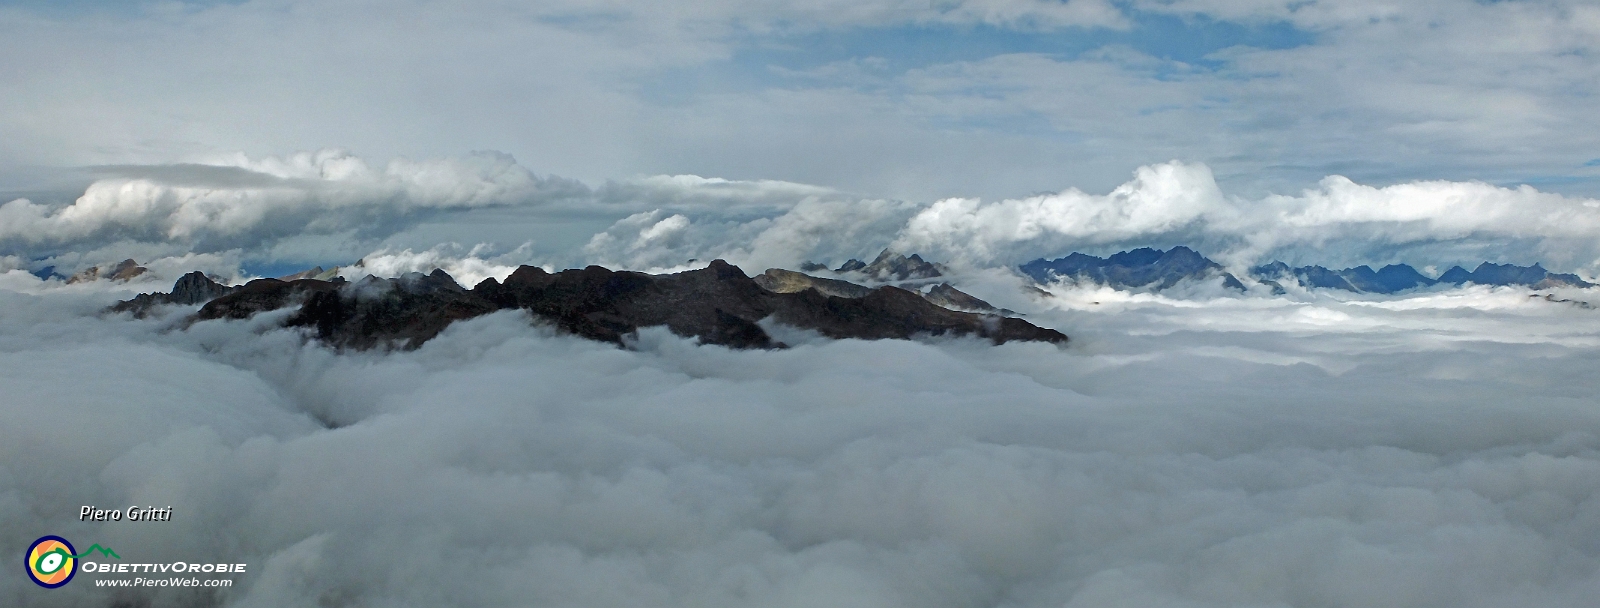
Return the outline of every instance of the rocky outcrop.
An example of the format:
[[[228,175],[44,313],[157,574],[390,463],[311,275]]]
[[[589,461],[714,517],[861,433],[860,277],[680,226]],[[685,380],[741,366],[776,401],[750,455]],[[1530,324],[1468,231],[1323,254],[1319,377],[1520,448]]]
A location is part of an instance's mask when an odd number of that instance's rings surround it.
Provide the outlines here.
[[[1169,288],[1186,279],[1201,280],[1221,277],[1225,287],[1244,290],[1243,284],[1219,264],[1186,247],[1178,246],[1166,251],[1144,248],[1117,253],[1105,258],[1075,252],[1066,257],[1053,260],[1037,259],[1020,266],[1022,273],[1040,283],[1047,283],[1059,280],[1094,283],[1120,289],[1150,289],[1157,290]]]
[[[490,313],[500,309],[495,304],[464,289],[441,269],[430,274],[410,273],[395,279],[380,279],[369,276],[353,283],[336,283],[307,279],[278,285],[276,290],[292,292],[299,289],[303,295],[299,310],[285,322],[289,327],[311,327],[319,338],[336,347],[363,350],[379,346],[392,345],[402,348],[415,348],[437,335],[453,322]],[[228,304],[225,297],[213,302],[199,312],[201,317],[221,313],[223,309],[209,311],[213,304]],[[237,314],[238,309],[229,307],[227,315]]]
[[[1014,311],[997,308],[983,300],[961,291],[948,283],[941,283],[933,286],[926,292],[921,295],[930,302],[947,309],[978,312],[991,314],[1012,315]]]
[[[849,298],[865,297],[873,289],[841,280],[815,277],[798,272],[774,268],[754,277],[754,281],[764,289],[777,293],[795,293],[813,288],[824,295]]]
[[[416,348],[453,322],[499,310],[521,309],[563,330],[586,338],[622,344],[641,327],[664,326],[679,335],[736,348],[783,348],[757,322],[767,318],[834,338],[907,339],[919,336],[976,336],[998,343],[1017,340],[1065,343],[1066,335],[1017,319],[949,310],[933,304],[918,293],[890,286],[872,289],[860,297],[830,296],[813,287],[787,292],[769,290],[734,266],[717,259],[704,269],[660,276],[595,267],[551,273],[530,265],[518,268],[503,282],[490,279],[466,290],[441,270],[391,279],[366,278],[352,283],[340,281],[258,279],[204,304],[195,319],[245,318],[264,311],[295,307],[285,324],[309,329],[319,340],[339,348],[364,349],[385,346]],[[778,273],[768,281],[795,282],[796,278]]]
[[[846,298],[864,298],[875,289],[841,280],[816,277],[797,272],[776,268],[767,270],[753,279],[762,288],[775,293],[797,293],[811,288],[822,295]],[[934,285],[926,291],[917,290],[913,291],[929,302],[945,309],[1012,316],[1014,311],[996,308],[985,301],[963,292],[946,282]]]

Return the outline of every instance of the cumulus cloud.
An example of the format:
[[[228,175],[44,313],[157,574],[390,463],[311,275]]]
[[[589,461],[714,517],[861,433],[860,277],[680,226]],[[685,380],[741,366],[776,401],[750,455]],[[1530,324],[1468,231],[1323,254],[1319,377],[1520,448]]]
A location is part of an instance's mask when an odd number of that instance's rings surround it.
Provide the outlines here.
[[[396,159],[378,170],[359,158],[336,150],[256,160],[241,157],[219,160],[219,164],[152,167],[107,167],[112,176],[95,182],[73,203],[56,209],[21,198],[0,206],[0,245],[10,250],[43,251],[116,239],[178,244],[204,253],[257,245],[280,236],[350,232],[360,235],[382,235],[434,212],[509,205],[528,205],[589,192],[581,184],[557,179],[539,179],[505,154],[487,153],[423,162]]]
[[[971,199],[944,199],[918,212],[898,235],[895,245],[905,250],[933,251],[980,263],[1013,262],[1042,255],[1061,255],[1071,247],[1140,246],[1147,244],[1188,244],[1240,266],[1280,257],[1309,263],[1352,264],[1397,261],[1419,264],[1470,264],[1487,259],[1528,264],[1542,260],[1593,272],[1600,267],[1600,249],[1592,237],[1600,228],[1600,201],[1541,192],[1527,185],[1509,189],[1478,182],[1422,181],[1380,187],[1358,184],[1343,176],[1331,176],[1298,195],[1273,195],[1254,200],[1224,195],[1206,166],[1175,162],[1139,168],[1133,180],[1104,195],[1090,195],[1077,190],[987,203]]]
[[[415,352],[333,354],[264,319],[193,324],[93,316],[108,296],[60,290],[33,296],[0,290],[0,463],[0,543],[18,547],[45,533],[112,547],[130,561],[211,560],[252,564],[231,589],[112,592],[80,580],[48,593],[17,577],[0,578],[0,595],[20,605],[506,605],[808,605],[913,606],[1293,605],[1584,606],[1600,586],[1600,421],[1587,385],[1597,347],[1591,310],[1489,287],[1355,302],[1328,297],[1184,299],[1058,287],[1052,300],[1030,298],[1013,282],[1006,293],[982,293],[1074,336],[1071,348],[1023,344],[814,341],[783,352],[728,351],[649,330],[628,350],[554,334],[515,312],[460,323]],[[158,526],[77,522],[78,505],[173,504],[174,520]]]
[[[375,273],[453,269],[477,279],[502,275],[522,262],[561,268],[591,264],[650,271],[681,269],[719,257],[754,269],[872,257],[885,246],[974,269],[1015,264],[1079,250],[1100,253],[1136,247],[1187,245],[1236,268],[1277,259],[1334,266],[1401,262],[1443,269],[1455,264],[1540,262],[1557,271],[1600,272],[1600,201],[1521,187],[1503,187],[1475,181],[1414,181],[1378,186],[1332,174],[1300,193],[1248,196],[1227,192],[1206,164],[1176,161],[1140,167],[1127,182],[1102,194],[1076,188],[1008,199],[951,198],[921,201],[868,198],[824,187],[770,180],[733,180],[690,175],[644,176],[591,186],[557,177],[540,178],[505,155],[481,154],[425,162],[393,161],[381,172],[355,156],[328,152],[258,160],[238,157],[230,164],[111,168],[74,203],[54,209],[22,200],[0,206],[0,242],[12,250],[10,266],[34,270],[54,265],[59,273],[134,257],[158,272],[149,278],[167,280],[194,268],[228,276],[245,276],[240,267],[346,266],[363,257]]]

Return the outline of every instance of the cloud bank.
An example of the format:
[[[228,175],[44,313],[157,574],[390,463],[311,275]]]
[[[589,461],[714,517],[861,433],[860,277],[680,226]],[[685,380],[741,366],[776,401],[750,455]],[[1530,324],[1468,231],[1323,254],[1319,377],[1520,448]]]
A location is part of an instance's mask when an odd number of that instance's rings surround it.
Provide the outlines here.
[[[593,182],[617,175],[686,173],[826,184],[876,197],[922,199],[954,195],[1004,198],[1076,185],[1091,191],[1110,190],[1137,166],[1170,157],[1205,162],[1232,188],[1254,197],[1273,190],[1298,190],[1331,173],[1366,183],[1417,179],[1475,179],[1593,195],[1597,136],[1587,126],[1596,89],[1597,11],[1584,2],[1145,0],[1018,0],[702,2],[681,6],[619,1],[541,2],[402,0],[380,7],[353,1],[255,0],[169,4],[23,3],[0,7],[0,54],[12,59],[0,79],[10,94],[1,100],[0,189],[35,190],[43,169],[88,165],[196,162],[242,149],[258,157],[338,143],[377,158],[488,148],[505,150],[545,171]]]
[[[263,159],[238,158],[227,164],[102,168],[107,173],[70,204],[53,207],[18,199],[0,206],[0,247],[30,271],[54,265],[60,273],[132,257],[155,265],[153,278],[170,280],[194,267],[244,277],[239,264],[285,268],[284,274],[315,264],[347,266],[364,257],[374,272],[425,271],[444,266],[479,277],[502,275],[521,263],[563,268],[591,264],[642,270],[675,270],[720,257],[755,269],[873,257],[885,246],[970,268],[1005,266],[1079,251],[1103,253],[1144,246],[1188,245],[1236,269],[1274,260],[1332,266],[1407,263],[1440,271],[1456,264],[1540,262],[1553,270],[1594,276],[1600,269],[1600,201],[1520,187],[1502,187],[1481,182],[1415,181],[1377,187],[1332,174],[1305,191],[1250,198],[1225,191],[1205,164],[1175,161],[1140,167],[1129,181],[1101,195],[1076,188],[1012,199],[946,198],[923,202],[868,198],[824,187],[771,180],[744,181],[694,176],[645,176],[590,185],[556,176],[539,177],[506,155],[489,153],[424,161],[391,160],[382,170],[351,154],[326,151]],[[414,261],[385,265],[376,261],[404,253]],[[462,263],[488,265],[468,271]]]
[[[79,581],[49,593],[16,576],[0,579],[0,596],[7,605],[515,605],[1186,606],[1583,606],[1600,587],[1600,426],[1588,380],[1599,345],[1590,310],[1487,287],[1379,300],[1193,298],[1062,288],[1048,301],[1010,287],[978,294],[1071,333],[1074,345],[811,341],[781,352],[726,351],[647,330],[631,351],[557,335],[506,312],[456,325],[415,352],[336,355],[264,320],[201,323],[173,332],[170,319],[95,318],[108,296],[57,289],[35,296],[0,290],[0,379],[8,389],[0,403],[0,543],[18,547],[47,532],[113,547],[127,559],[250,562],[231,590],[111,592]],[[174,505],[174,520],[160,526],[77,522],[81,503]]]
[[[242,157],[221,164],[101,168],[115,177],[97,180],[71,204],[56,209],[21,198],[0,206],[0,241],[14,251],[48,251],[120,240],[175,244],[200,253],[255,246],[284,236],[350,233],[359,236],[381,235],[435,212],[497,206],[536,204],[579,193],[587,195],[587,189],[573,182],[538,178],[504,154],[485,153],[427,162],[393,161],[378,170],[359,158],[334,150],[253,161]]]

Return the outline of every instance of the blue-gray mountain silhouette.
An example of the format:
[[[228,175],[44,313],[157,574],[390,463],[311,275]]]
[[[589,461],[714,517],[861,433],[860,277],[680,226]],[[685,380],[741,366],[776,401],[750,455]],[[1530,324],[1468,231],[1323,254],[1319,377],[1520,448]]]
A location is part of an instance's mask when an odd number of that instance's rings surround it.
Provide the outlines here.
[[[1564,286],[1591,287],[1595,285],[1583,280],[1575,274],[1565,273],[1550,273],[1538,263],[1528,267],[1521,267],[1509,264],[1503,265],[1485,262],[1469,273],[1457,265],[1441,275],[1439,282],[1455,284],[1472,283],[1501,286],[1510,285],[1523,285],[1541,289]]]
[[[1277,285],[1282,281],[1294,280],[1306,288],[1332,288],[1357,292],[1390,294],[1418,287],[1434,285],[1439,281],[1425,276],[1407,264],[1390,264],[1375,272],[1366,265],[1336,271],[1317,265],[1292,268],[1282,262],[1276,262],[1252,268],[1250,273],[1262,282]]]
[[[1243,290],[1244,286],[1232,274],[1225,272],[1221,265],[1184,246],[1178,246],[1166,251],[1144,248],[1117,253],[1105,258],[1075,252],[1065,257],[1053,260],[1037,259],[1020,266],[1022,273],[1040,283],[1046,283],[1062,279],[1100,284],[1122,289],[1145,288],[1166,289],[1185,279],[1206,279],[1221,276],[1226,287]]]
[[[1251,268],[1251,275],[1265,283],[1278,285],[1277,281],[1294,280],[1306,288],[1331,288],[1366,293],[1392,294],[1409,289],[1434,285],[1440,283],[1459,285],[1470,283],[1500,286],[1520,285],[1541,289],[1564,286],[1588,287],[1593,286],[1576,275],[1550,273],[1537,263],[1528,267],[1483,263],[1475,271],[1469,272],[1458,266],[1452,267],[1436,279],[1431,279],[1406,264],[1391,264],[1375,272],[1367,265],[1335,271],[1321,266],[1307,266],[1292,268],[1281,261]]]
[[[1278,260],[1249,269],[1251,276],[1277,293],[1284,293],[1283,282],[1293,282],[1307,288],[1338,289],[1362,293],[1390,294],[1441,283],[1456,285],[1469,283],[1500,286],[1520,285],[1540,289],[1565,286],[1590,287],[1595,286],[1574,274],[1551,273],[1537,263],[1526,267],[1485,262],[1470,272],[1458,266],[1451,268],[1435,280],[1406,264],[1389,264],[1375,271],[1367,264],[1337,271],[1318,265],[1292,267]],[[1166,289],[1185,279],[1223,278],[1225,286],[1243,290],[1244,286],[1220,265],[1187,247],[1179,246],[1166,251],[1143,247],[1102,258],[1077,252],[1056,260],[1037,259],[1020,266],[1022,273],[1040,283],[1062,280],[1100,284],[1122,289]]]

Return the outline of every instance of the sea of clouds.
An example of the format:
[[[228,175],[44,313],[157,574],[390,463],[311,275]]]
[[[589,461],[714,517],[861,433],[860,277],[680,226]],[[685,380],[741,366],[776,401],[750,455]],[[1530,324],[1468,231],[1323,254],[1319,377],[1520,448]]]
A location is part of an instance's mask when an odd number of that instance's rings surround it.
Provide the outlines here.
[[[1484,184],[1424,182],[1375,187],[1333,178],[1302,194],[1247,201],[1221,194],[1203,165],[1154,164],[1108,195],[1069,191],[1010,201],[881,202],[796,184],[660,176],[591,187],[532,175],[499,156],[328,172],[338,154],[242,168],[282,180],[265,185],[197,184],[194,175],[107,178],[129,186],[107,200],[0,205],[0,443],[0,545],[19,551],[45,533],[114,548],[128,561],[250,563],[231,589],[114,590],[92,586],[90,573],[58,590],[37,589],[19,572],[0,577],[0,604],[11,606],[1142,606],[1589,606],[1600,591],[1600,410],[1592,374],[1600,357],[1599,291],[1469,287],[1380,296],[1321,291],[1231,293],[1206,283],[1150,294],[1062,284],[1031,292],[1008,265],[1033,256],[1181,240],[1230,263],[1256,257],[1400,255],[1420,266],[1488,252],[1594,276],[1596,202]],[[278,326],[283,314],[187,324],[183,308],[142,321],[98,311],[138,291],[164,290],[185,262],[232,267],[300,239],[353,240],[366,268],[383,275],[440,266],[464,278],[502,276],[520,263],[673,269],[724,256],[754,273],[769,265],[868,256],[889,245],[947,262],[962,289],[1072,336],[1068,346],[964,340],[834,341],[788,329],[786,351],[730,351],[648,328],[626,349],[559,334],[516,311],[458,323],[414,352],[336,353]],[[450,226],[481,226],[475,213],[532,223],[578,217],[599,227],[565,249],[522,240],[505,247],[440,245]],[[69,284],[27,273],[41,262],[91,259],[143,247],[162,253],[147,279]],[[172,522],[78,522],[83,506],[172,505]],[[389,217],[391,235],[362,235],[359,217]],[[234,194],[255,207],[253,214],[208,213]],[[10,229],[16,216],[52,229],[39,238]]]

